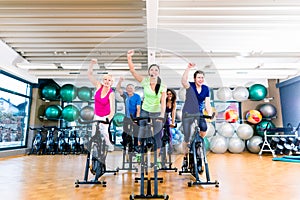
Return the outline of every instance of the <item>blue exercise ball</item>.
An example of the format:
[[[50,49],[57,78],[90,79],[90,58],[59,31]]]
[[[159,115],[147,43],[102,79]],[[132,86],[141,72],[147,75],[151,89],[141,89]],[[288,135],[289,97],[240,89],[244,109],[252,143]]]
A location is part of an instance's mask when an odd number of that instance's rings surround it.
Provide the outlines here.
[[[61,106],[57,105],[51,105],[47,107],[46,106],[45,112],[44,114],[47,119],[52,120],[58,120],[60,118],[62,111],[62,110]]]
[[[47,100],[57,100],[59,95],[59,87],[53,84],[48,84],[50,85],[46,85],[42,88],[41,93],[42,98],[46,99]]]
[[[63,108],[62,113],[62,118],[67,121],[70,122],[77,120],[79,116],[80,112],[78,108],[76,107],[78,106],[72,105],[67,105],[67,106]]]

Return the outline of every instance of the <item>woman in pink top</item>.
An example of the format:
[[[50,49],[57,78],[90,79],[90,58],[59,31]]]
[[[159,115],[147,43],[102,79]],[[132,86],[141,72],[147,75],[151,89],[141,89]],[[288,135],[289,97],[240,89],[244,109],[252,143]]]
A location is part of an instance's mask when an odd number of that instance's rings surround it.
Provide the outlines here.
[[[94,111],[95,115],[94,116],[94,120],[104,120],[107,118],[111,121],[113,117],[115,112],[115,97],[114,92],[111,87],[113,83],[113,81],[112,76],[107,74],[103,76],[102,82],[99,81],[94,77],[93,72],[93,68],[94,64],[98,64],[96,59],[92,59],[89,66],[88,71],[88,77],[90,81],[96,88],[96,90],[94,98]],[[113,151],[114,150],[114,146],[109,142],[108,124],[100,124],[100,131],[103,135],[105,139],[106,143],[109,147],[108,149],[109,151]],[[95,126],[93,126],[92,134],[93,133],[94,135],[95,131]]]

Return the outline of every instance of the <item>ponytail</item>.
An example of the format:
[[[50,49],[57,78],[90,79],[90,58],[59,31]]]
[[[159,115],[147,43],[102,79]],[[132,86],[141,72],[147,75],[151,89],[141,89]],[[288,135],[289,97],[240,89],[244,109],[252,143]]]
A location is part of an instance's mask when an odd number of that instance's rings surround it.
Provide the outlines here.
[[[159,77],[157,77],[157,82],[155,88],[155,92],[157,96],[158,93],[160,88],[161,82],[161,78]]]

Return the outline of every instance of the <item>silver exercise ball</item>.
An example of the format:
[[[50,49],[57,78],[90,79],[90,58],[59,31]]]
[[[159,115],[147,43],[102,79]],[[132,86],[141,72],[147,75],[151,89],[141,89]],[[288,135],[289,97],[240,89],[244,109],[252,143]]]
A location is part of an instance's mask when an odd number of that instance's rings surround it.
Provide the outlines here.
[[[242,140],[247,140],[249,139],[253,136],[254,132],[253,128],[248,124],[240,124],[237,129],[236,132],[239,138],[244,139]]]
[[[229,138],[233,136],[234,135],[234,131],[235,131],[234,127],[231,123],[225,122],[224,121],[218,129],[218,133],[223,136],[227,138]]]
[[[248,151],[252,153],[259,153],[261,149],[261,145],[263,144],[263,140],[261,136],[254,136],[248,140],[246,144],[247,146]]]
[[[220,87],[217,91],[217,96],[219,100],[223,101],[227,101],[232,99],[232,92],[230,88],[228,87]]]
[[[213,136],[210,141],[210,150],[214,153],[221,154],[226,152],[228,148],[228,144],[227,139],[223,136],[216,134],[218,135]]]
[[[245,147],[245,142],[238,137],[233,137],[229,139],[228,148],[229,152],[234,153],[240,153],[244,151]]]
[[[249,96],[249,92],[247,88],[242,86],[239,86],[235,88],[232,92],[233,99],[235,99],[237,101],[243,101],[247,100]]]

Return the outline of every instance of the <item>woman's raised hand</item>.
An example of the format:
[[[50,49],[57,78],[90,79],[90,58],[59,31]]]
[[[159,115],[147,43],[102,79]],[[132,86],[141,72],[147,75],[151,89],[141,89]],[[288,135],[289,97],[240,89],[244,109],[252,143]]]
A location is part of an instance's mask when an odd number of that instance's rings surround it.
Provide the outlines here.
[[[130,50],[127,52],[127,56],[133,56],[134,54],[134,50],[132,50],[134,49]]]
[[[97,62],[97,59],[91,59],[90,63],[91,61],[91,64],[97,64],[98,60]]]

